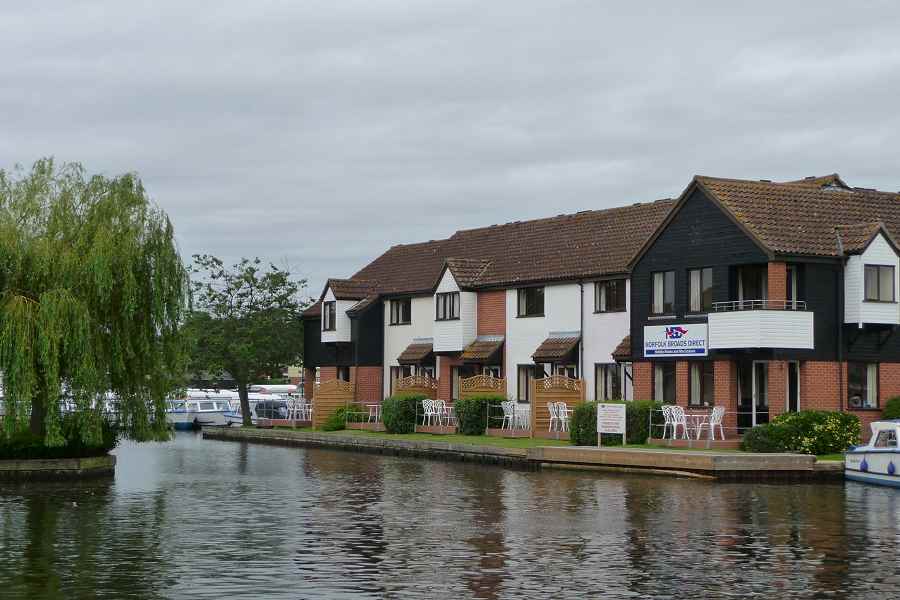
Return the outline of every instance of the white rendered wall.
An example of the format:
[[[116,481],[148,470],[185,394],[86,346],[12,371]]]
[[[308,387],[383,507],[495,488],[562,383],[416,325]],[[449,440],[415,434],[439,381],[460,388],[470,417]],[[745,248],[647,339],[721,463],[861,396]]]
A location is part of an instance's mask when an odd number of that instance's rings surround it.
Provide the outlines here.
[[[458,320],[452,320],[434,321],[434,352],[460,352],[475,339],[477,324],[477,294],[472,292],[461,292],[449,269],[446,269],[435,293],[459,292],[460,307]],[[432,319],[436,317],[436,304],[432,307]],[[432,301],[436,303],[436,296]]]
[[[895,299],[900,299],[900,290],[898,290],[898,278],[900,278],[900,259],[882,234],[878,234],[872,241],[863,254],[851,256],[847,263],[845,273],[845,323],[869,323],[900,324],[900,310],[897,303],[871,302],[865,302],[864,275],[864,268],[865,264],[876,265],[894,265],[894,280]]]
[[[321,342],[351,342],[351,322],[349,317],[346,313],[347,310],[357,303],[356,301],[338,300],[335,305],[336,309],[335,329],[331,331],[321,330]],[[334,295],[330,287],[323,298],[323,302],[335,301]],[[320,328],[324,324],[324,305],[320,319]]]
[[[410,324],[402,325],[390,325],[390,300],[384,300],[384,366],[383,387],[385,396],[390,395],[390,367],[399,365],[397,358],[415,338],[433,338],[434,309],[432,296],[424,296],[411,298],[411,319]]]
[[[584,283],[584,329],[582,338],[584,371],[582,376],[586,384],[586,398],[591,401],[595,400],[595,363],[614,363],[612,353],[625,336],[630,334],[630,281],[626,281],[626,312],[594,313],[596,288],[593,282]],[[626,398],[633,399],[632,383],[624,377],[621,383],[623,392]]]

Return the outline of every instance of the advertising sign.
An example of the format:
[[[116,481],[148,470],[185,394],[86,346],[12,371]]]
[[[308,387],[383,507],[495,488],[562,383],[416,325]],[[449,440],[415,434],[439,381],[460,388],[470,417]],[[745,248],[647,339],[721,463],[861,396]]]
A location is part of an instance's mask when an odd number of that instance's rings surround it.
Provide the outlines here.
[[[626,439],[626,408],[625,404],[600,403],[597,406],[597,420],[598,446],[600,446],[602,434],[621,434],[623,437],[623,445]]]
[[[694,323],[692,324],[684,324],[649,326],[644,326],[644,357],[686,356],[708,356],[708,326],[704,323]]]

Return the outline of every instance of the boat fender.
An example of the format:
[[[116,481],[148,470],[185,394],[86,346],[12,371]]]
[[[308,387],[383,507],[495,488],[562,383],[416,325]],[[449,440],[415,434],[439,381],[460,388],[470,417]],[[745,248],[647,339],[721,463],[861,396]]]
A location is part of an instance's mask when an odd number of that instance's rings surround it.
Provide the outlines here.
[[[865,458],[864,457],[862,461],[860,464],[860,471],[865,472],[867,472],[868,468],[868,464]]]
[[[887,471],[889,475],[894,475],[896,470],[894,463],[891,461],[887,467]]]

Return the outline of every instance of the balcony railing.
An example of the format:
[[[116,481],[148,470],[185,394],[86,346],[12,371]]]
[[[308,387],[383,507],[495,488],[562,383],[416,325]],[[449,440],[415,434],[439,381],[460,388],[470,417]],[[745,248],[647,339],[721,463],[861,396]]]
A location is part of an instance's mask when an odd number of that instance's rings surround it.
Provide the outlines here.
[[[792,310],[803,311],[807,310],[807,305],[805,301],[799,300],[763,300],[740,300],[721,302],[714,302],[712,305],[712,312],[726,312],[756,310]]]

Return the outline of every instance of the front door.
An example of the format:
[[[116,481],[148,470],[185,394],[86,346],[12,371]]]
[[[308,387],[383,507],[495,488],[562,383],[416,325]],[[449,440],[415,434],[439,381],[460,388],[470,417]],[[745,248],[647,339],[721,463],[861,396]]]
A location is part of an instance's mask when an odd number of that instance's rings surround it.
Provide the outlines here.
[[[788,371],[787,383],[788,387],[787,394],[787,412],[796,412],[800,411],[799,402],[800,391],[799,386],[799,362],[792,361],[787,363]]]
[[[768,367],[767,363],[763,361],[753,361],[753,425],[768,423],[769,412],[768,407],[768,380],[767,382]]]

